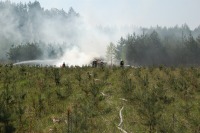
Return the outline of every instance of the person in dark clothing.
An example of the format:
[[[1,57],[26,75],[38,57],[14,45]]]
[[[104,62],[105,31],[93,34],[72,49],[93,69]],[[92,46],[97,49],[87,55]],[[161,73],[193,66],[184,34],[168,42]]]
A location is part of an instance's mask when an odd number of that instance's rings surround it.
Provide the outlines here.
[[[104,62],[102,60],[100,63],[100,67],[103,68],[104,66]]]
[[[124,67],[124,61],[122,59],[120,62],[120,67]]]
[[[97,60],[95,60],[92,62],[92,66],[96,68],[97,66]]]
[[[65,66],[65,62],[63,62],[62,67],[63,68],[65,68],[66,64]]]

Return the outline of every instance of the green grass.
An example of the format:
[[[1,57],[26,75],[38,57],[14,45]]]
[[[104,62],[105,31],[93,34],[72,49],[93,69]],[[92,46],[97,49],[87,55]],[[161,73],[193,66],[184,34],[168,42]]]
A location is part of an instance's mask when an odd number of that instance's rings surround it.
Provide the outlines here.
[[[126,68],[124,69],[115,67],[111,68],[97,68],[85,67],[63,68],[41,67],[15,66],[4,66],[0,65],[0,132],[19,132],[44,133],[48,132],[87,133],[115,133],[120,131],[117,127],[120,122],[119,111],[124,106],[122,113],[123,119],[122,128],[128,132],[140,133],[143,132],[148,132],[152,133],[157,132],[163,133],[167,132],[182,133],[198,133],[200,129],[200,68],[188,68],[158,67]],[[52,123],[54,117],[59,119],[60,122]]]

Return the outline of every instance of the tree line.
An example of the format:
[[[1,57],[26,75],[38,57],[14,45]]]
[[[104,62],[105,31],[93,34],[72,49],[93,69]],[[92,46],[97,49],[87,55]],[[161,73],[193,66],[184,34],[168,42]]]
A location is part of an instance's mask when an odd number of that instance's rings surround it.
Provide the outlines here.
[[[38,59],[40,54],[41,59],[45,57],[52,58],[60,57],[63,53],[64,48],[70,48],[72,45],[67,43],[75,43],[77,42],[79,33],[82,30],[74,30],[81,25],[76,20],[81,16],[72,9],[71,7],[68,12],[54,8],[49,10],[43,9],[38,1],[26,3],[12,3],[9,1],[2,2],[1,0],[0,5],[0,59],[9,59],[13,61],[19,61],[33,59]],[[143,66],[156,65],[199,65],[200,63],[199,58],[200,44],[200,26],[193,30],[192,31],[186,23],[180,27],[179,26],[171,27],[164,27],[136,28],[137,33],[130,34],[125,37],[121,37],[116,45],[110,44],[107,51],[107,56],[112,64],[114,61],[113,55],[118,60],[125,59],[126,64]],[[110,29],[100,28],[99,30],[103,32],[113,34],[115,29]]]
[[[9,1],[0,1],[0,60],[3,59],[8,59],[7,57],[7,53],[11,47],[11,51],[13,51],[12,45],[13,46],[14,45],[19,48],[18,49],[26,47],[28,48],[29,45],[23,46],[17,46],[15,45],[33,43],[41,41],[47,43],[58,43],[69,42],[67,38],[71,38],[73,29],[71,25],[74,24],[75,26],[75,20],[79,18],[79,14],[75,12],[74,8],[70,8],[68,12],[67,12],[62,9],[58,9],[54,8],[50,9],[44,9],[40,4],[38,1],[31,2],[25,3],[13,3]]]
[[[57,44],[51,43],[47,44],[43,42],[36,42],[30,43],[31,42],[23,44],[17,45],[12,45],[8,52],[7,53],[8,59],[12,61],[13,62],[15,62],[29,60],[42,59],[40,58],[47,59],[55,59],[63,56],[64,53],[63,50],[64,45],[66,45],[65,43],[61,44]]]
[[[195,66],[200,64],[200,27],[196,28],[197,29],[192,30],[185,24],[181,27],[165,28],[159,27],[147,29],[141,29],[142,33],[138,34],[135,33],[127,35],[126,39],[122,37],[121,38],[115,48],[114,47],[115,51],[114,55],[117,60],[121,59],[125,60],[127,64],[131,65],[140,66],[156,66],[160,65],[173,66],[179,66],[183,65],[190,66],[192,65]]]

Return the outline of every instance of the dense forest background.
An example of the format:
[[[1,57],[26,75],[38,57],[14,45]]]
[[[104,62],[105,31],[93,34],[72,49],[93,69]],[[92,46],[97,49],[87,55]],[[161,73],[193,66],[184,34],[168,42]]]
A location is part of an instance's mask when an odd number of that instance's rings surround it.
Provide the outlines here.
[[[15,60],[19,61],[42,57],[46,57],[47,58],[52,57],[56,57],[62,55],[61,46],[63,50],[67,47],[70,47],[71,44],[67,43],[66,40],[74,39],[73,35],[77,33],[73,33],[73,26],[76,26],[77,19],[79,18],[79,14],[75,12],[73,8],[70,8],[68,12],[54,8],[49,10],[44,10],[38,1],[33,2],[26,3],[28,4],[18,3],[18,4],[8,1],[2,2],[1,0],[0,5],[0,30],[1,28],[0,35],[0,59],[6,59],[8,58],[14,61]],[[29,56],[32,50],[32,56]]]
[[[20,3],[12,3],[8,1],[2,2],[1,0],[0,5],[0,60],[9,60],[14,62],[37,59],[52,59],[62,57],[66,50],[69,49],[75,45],[79,46],[81,40],[79,39],[84,33],[82,20],[80,15],[71,7],[68,12],[54,8],[49,10],[42,8],[39,2],[30,2],[26,4]],[[173,65],[199,65],[200,63],[199,59],[200,55],[200,26],[194,29],[190,29],[186,23],[181,26],[167,27],[159,27],[161,26],[147,28],[127,26],[122,28],[118,28],[97,26],[95,30],[104,34],[109,37],[120,30],[130,29],[124,37],[118,38],[118,41],[114,42],[114,54],[113,52],[114,59],[118,61],[122,59],[125,60],[126,64],[139,66],[166,65],[170,66]],[[98,45],[98,48],[91,46],[85,42],[81,42],[86,44],[82,46],[82,49],[89,49],[89,47],[94,47],[93,52],[105,44],[99,44],[94,41],[94,45]],[[102,36],[102,34],[97,34],[95,40],[97,40],[98,36]],[[88,37],[82,36],[86,39]],[[129,32],[131,28],[132,32]],[[93,36],[88,38],[94,38]]]
[[[200,27],[196,28],[192,30],[185,24],[180,27],[176,26],[171,28],[161,27],[158,26],[155,28],[146,29],[144,28],[140,30],[144,31],[140,34],[134,34],[136,33],[130,34],[124,38],[122,37],[119,42],[116,48],[116,57],[119,61],[119,59],[125,59],[128,64],[133,65],[145,66],[160,65],[174,66],[187,65],[199,65],[200,63]]]

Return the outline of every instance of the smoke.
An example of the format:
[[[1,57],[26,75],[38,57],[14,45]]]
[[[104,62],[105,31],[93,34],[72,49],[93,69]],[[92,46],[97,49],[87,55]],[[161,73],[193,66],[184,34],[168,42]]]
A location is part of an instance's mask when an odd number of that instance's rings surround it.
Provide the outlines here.
[[[93,58],[94,57],[99,56],[94,54],[90,53],[87,54],[79,49],[78,47],[74,47],[71,49],[66,51],[63,57],[59,59],[60,60],[56,63],[56,67],[57,66],[61,65],[62,62],[66,62],[65,63],[70,66],[72,65],[76,65],[80,66],[84,65],[88,65],[88,64]]]
[[[66,44],[62,46],[63,56],[56,60],[57,67],[64,62],[69,65],[83,65],[87,64],[95,57],[104,57],[106,52],[106,48],[109,43],[112,42],[116,44],[120,37],[126,34],[131,31],[134,31],[130,27],[126,28],[107,27],[101,26],[96,26],[92,25],[84,18],[84,14],[79,15],[71,7],[68,12],[54,8],[50,10],[46,10],[41,7],[39,2],[29,3],[28,5],[11,3],[7,1],[8,2],[0,2],[1,9],[0,10],[0,30],[1,28],[0,37],[0,44],[1,48],[4,48],[4,52],[2,50],[0,55],[3,59],[3,53],[5,56],[6,52],[5,51],[8,51],[11,45],[15,44],[19,44],[25,42],[43,42],[47,44],[52,42],[55,46],[53,47],[60,47],[56,44]],[[47,57],[41,57],[41,59],[47,59]]]
[[[17,29],[17,23],[19,22],[18,18],[14,15],[14,13],[13,9],[10,4],[6,2],[3,5],[1,1],[0,4],[0,35],[0,59],[2,58],[6,58],[6,56],[5,51],[9,49],[7,48],[11,46],[11,40],[12,38],[12,42],[20,41],[21,39],[21,33],[20,35]]]

